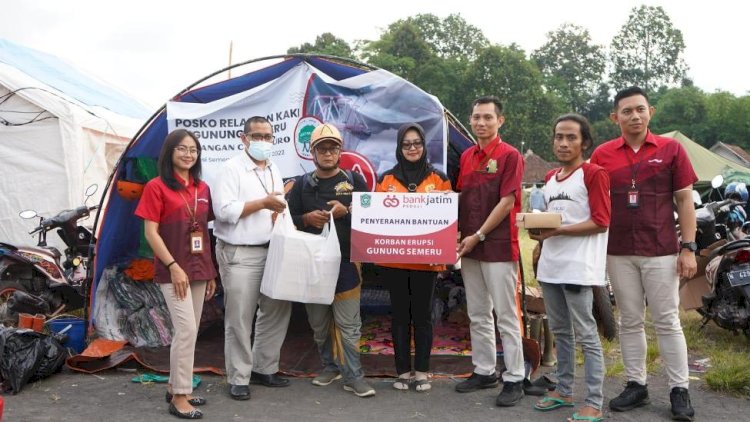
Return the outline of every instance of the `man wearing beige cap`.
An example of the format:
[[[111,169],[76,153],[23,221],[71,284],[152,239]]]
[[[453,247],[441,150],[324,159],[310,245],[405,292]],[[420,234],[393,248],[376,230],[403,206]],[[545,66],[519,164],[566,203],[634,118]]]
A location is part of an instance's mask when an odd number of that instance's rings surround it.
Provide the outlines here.
[[[316,386],[325,386],[343,377],[344,389],[362,397],[375,396],[375,391],[364,379],[364,373],[360,365],[359,347],[361,323],[360,314],[360,281],[358,272],[350,260],[350,242],[351,220],[349,212],[353,191],[368,191],[364,178],[356,173],[340,170],[339,164],[343,141],[338,129],[329,123],[317,127],[311,134],[310,147],[316,169],[299,177],[288,195],[288,206],[296,227],[302,231],[319,234],[332,215],[334,219],[342,256],[334,300],[331,305],[307,304],[306,311],[324,367],[323,371],[311,382]]]

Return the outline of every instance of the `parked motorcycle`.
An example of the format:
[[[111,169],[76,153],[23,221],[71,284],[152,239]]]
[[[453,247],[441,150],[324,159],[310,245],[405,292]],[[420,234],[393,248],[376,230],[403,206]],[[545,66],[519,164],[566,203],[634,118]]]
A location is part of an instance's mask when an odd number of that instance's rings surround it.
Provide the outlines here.
[[[94,184],[86,188],[84,205],[71,210],[65,210],[50,218],[40,217],[34,210],[26,210],[19,213],[20,218],[29,219],[39,217],[39,225],[29,233],[38,237],[37,247],[17,246],[0,242],[0,319],[10,322],[18,312],[52,314],[79,309],[84,306],[84,292],[87,282],[92,231],[77,222],[81,219],[89,216],[90,212],[97,209],[99,205],[89,206],[85,205],[89,198],[96,193],[98,186]],[[57,228],[57,234],[67,246],[62,254],[57,248],[47,246],[47,232]]]
[[[736,332],[741,331],[750,337],[750,237],[745,237],[747,229],[743,227],[741,219],[733,219],[731,216],[736,207],[742,207],[744,203],[722,196],[720,188],[724,182],[722,176],[716,176],[712,181],[712,190],[707,197],[717,199],[696,209],[697,228],[696,239],[699,249],[704,251],[700,256],[705,256],[710,249],[707,259],[698,259],[699,267],[698,274],[705,274],[709,292],[703,294],[700,307],[696,309],[703,317],[702,326],[713,320],[718,326]],[[700,205],[698,200],[695,204]]]
[[[706,275],[710,288],[709,293],[703,295],[701,307],[696,310],[704,317],[702,325],[705,326],[709,321],[713,321],[720,327],[736,332],[740,331],[750,338],[750,237],[730,242],[712,251],[706,269]]]

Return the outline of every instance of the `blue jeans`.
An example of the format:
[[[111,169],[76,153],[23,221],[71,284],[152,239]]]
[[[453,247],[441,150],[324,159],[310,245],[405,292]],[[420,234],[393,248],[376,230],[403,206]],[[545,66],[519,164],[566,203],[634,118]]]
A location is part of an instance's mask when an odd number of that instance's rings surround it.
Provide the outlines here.
[[[318,347],[325,372],[340,372],[343,377],[345,384],[364,377],[360,361],[359,344],[361,333],[360,298],[361,287],[357,284],[355,288],[342,292],[337,293],[331,305],[315,304],[305,304],[309,322],[314,334],[314,339]],[[339,277],[359,277],[355,266],[348,262],[342,262]]]
[[[603,354],[596,323],[592,313],[593,299],[593,294],[591,286],[564,285],[541,282],[545,306],[551,329],[554,335],[558,361],[556,374],[558,379],[557,391],[560,396],[569,397],[573,396],[573,390],[575,371],[575,364],[576,342],[582,346],[584,357],[585,383],[587,388],[585,404],[601,411],[603,400],[603,393],[604,369]]]

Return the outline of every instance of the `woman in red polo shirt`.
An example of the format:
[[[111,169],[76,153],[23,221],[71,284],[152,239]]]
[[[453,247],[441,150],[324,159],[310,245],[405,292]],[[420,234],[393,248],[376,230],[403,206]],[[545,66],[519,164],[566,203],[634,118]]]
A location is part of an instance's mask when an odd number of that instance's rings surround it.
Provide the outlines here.
[[[433,337],[432,326],[432,307],[437,273],[446,269],[444,265],[410,264],[391,263],[382,265],[381,274],[387,282],[391,300],[392,312],[392,321],[391,328],[396,368],[399,375],[393,386],[400,390],[407,390],[412,379],[411,350],[411,337],[412,325],[414,329],[415,355],[414,360],[414,381],[416,390],[421,392],[431,389],[428,376]],[[407,123],[398,130],[396,156],[398,163],[395,167],[382,175],[376,187],[376,192],[415,192],[452,191],[448,177],[428,164],[424,132],[423,128],[417,123]]]
[[[170,377],[166,397],[171,414],[184,419],[202,419],[202,412],[194,407],[205,404],[205,398],[192,395],[192,378],[195,344],[204,300],[209,300],[214,294],[216,273],[212,260],[207,223],[213,219],[209,188],[201,179],[201,147],[196,137],[188,130],[178,129],[168,134],[162,146],[158,162],[159,176],[146,184],[135,214],[144,219],[145,237],[154,254],[155,274],[154,281],[159,284],[169,310],[174,330],[170,353]]]

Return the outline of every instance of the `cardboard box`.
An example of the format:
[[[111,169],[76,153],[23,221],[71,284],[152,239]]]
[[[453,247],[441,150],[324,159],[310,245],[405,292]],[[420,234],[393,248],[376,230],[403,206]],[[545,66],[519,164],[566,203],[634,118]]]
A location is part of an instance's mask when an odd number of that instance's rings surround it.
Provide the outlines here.
[[[691,279],[681,284],[679,289],[680,303],[681,307],[686,311],[693,310],[699,308],[703,305],[702,298],[703,296],[711,291],[710,286],[704,273],[703,275]]]
[[[562,218],[561,213],[541,212],[539,213],[520,213],[516,214],[516,225],[520,228],[529,229],[552,228],[557,228],[561,226]]]
[[[528,312],[540,314],[545,314],[546,311],[543,298],[541,289],[529,286],[526,286],[526,308]]]
[[[703,305],[702,299],[703,295],[710,293],[711,288],[707,279],[705,271],[706,267],[709,262],[709,257],[713,250],[727,243],[727,241],[722,239],[702,250],[696,255],[697,267],[697,271],[694,277],[689,280],[680,282],[679,290],[680,302],[681,307],[686,311],[693,310],[699,308]]]

